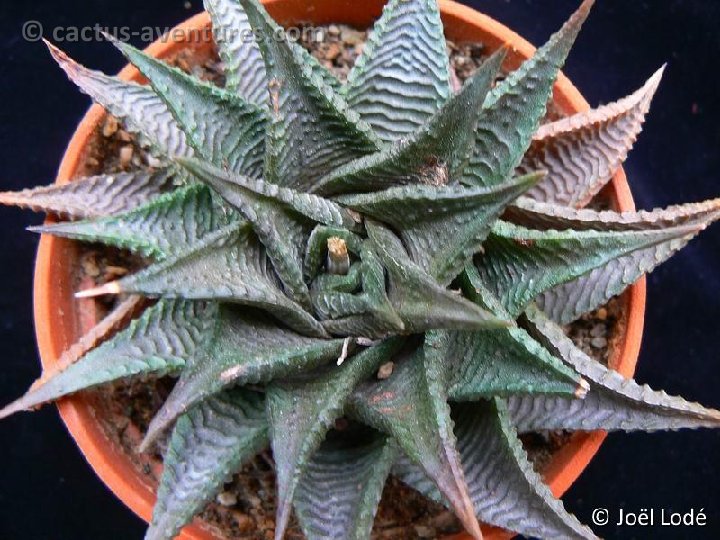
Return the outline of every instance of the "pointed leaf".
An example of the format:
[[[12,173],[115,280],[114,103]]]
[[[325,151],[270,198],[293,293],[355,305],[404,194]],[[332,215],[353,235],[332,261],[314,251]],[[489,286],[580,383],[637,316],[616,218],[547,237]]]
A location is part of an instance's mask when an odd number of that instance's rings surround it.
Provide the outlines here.
[[[24,396],[1,411],[0,418],[21,410],[25,410],[87,388],[136,375],[177,373],[184,367],[187,359],[193,356],[215,324],[217,305],[180,301],[160,301],[153,307],[146,310],[140,318],[132,322],[129,327],[48,379],[43,378]]]
[[[543,480],[534,470],[510,421],[506,405],[499,398],[494,400],[462,405],[454,408],[458,445],[476,515],[482,521],[529,537],[550,538],[596,539],[595,535],[564,509],[562,502],[555,498]],[[440,501],[439,494],[433,485],[417,466],[404,459],[399,462],[393,470],[404,482],[433,499]]]
[[[237,0],[204,0],[203,4],[212,21],[213,37],[224,65],[225,87],[228,91],[237,93],[247,101],[262,107],[267,107],[268,98],[267,77],[264,62],[247,17],[246,13]]]
[[[59,373],[66,370],[69,366],[77,362],[92,350],[128,326],[131,321],[141,313],[148,303],[143,297],[135,295],[130,295],[115,307],[98,323],[94,326],[77,341],[64,350],[53,366],[44,367],[41,377],[34,382],[31,389],[42,385]]]
[[[537,300],[539,306],[554,320],[566,324],[603,305],[611,298],[621,293],[644,274],[651,271],[686,245],[692,235],[680,238],[674,238],[646,249],[641,249],[611,261],[585,275],[544,292]],[[571,229],[580,230],[596,228],[621,231],[626,230],[677,230],[682,227],[693,227],[698,232],[720,217],[720,199],[700,203],[672,206],[662,210],[618,213],[605,211],[601,212],[590,210],[574,210],[554,205],[533,202],[524,198],[516,207],[512,207],[507,215],[509,219],[527,226],[560,230]]]
[[[261,308],[271,313],[296,330],[312,335],[327,335],[319,323],[299,305],[287,298],[276,281],[259,241],[247,224],[234,224],[209,235],[191,249],[177,256],[155,264],[138,273],[96,289],[79,293],[83,297],[104,294],[126,292],[155,297],[165,297],[232,302]]]
[[[368,220],[366,226],[370,240],[378,256],[389,273],[389,284],[388,295],[392,305],[404,323],[407,333],[418,333],[430,329],[476,329],[505,327],[512,323],[500,319],[457,294],[446,290],[410,260],[400,240],[389,229]]]
[[[223,208],[212,196],[211,192],[206,186],[192,185],[158,197],[144,206],[125,214],[84,221],[68,222],[29,228],[33,231],[56,236],[91,242],[97,242],[124,249],[160,260],[179,255],[194,247],[206,237],[220,229],[240,222],[240,216],[236,213]]]
[[[450,97],[450,72],[445,37],[436,0],[392,0],[385,6],[382,16],[376,23],[360,55],[349,75],[345,90],[348,103],[366,121],[371,125],[377,135],[385,142],[395,141],[413,132],[427,121]]]
[[[353,215],[342,206],[331,200],[315,195],[300,192],[261,180],[231,173],[195,159],[179,159],[180,163],[199,179],[210,186],[231,204],[239,208],[246,207],[248,203],[242,203],[244,199],[250,200],[251,194],[258,196],[254,200],[266,199],[274,204],[285,206],[306,218],[330,227],[344,228],[349,230],[358,229],[360,218]]]
[[[106,174],[82,178],[63,184],[55,184],[27,189],[15,192],[0,192],[0,204],[11,205],[51,214],[67,219],[82,219],[105,216],[133,210],[160,195],[174,188],[173,175],[168,169],[160,169],[156,171],[140,171],[112,174]]]
[[[455,445],[455,437],[447,399],[448,367],[430,345],[426,344],[413,355],[397,362],[390,378],[376,382],[368,382],[358,388],[351,401],[351,413],[365,423],[393,436],[408,457],[423,469],[450,503],[454,511],[468,531],[476,538],[482,538],[469,496],[458,454]]]
[[[296,487],[312,456],[333,424],[343,413],[346,401],[356,386],[363,380],[368,378],[383,363],[390,360],[403,342],[395,338],[363,351],[343,362],[341,366],[330,366],[319,372],[306,374],[294,379],[274,382],[267,387],[267,406],[271,432],[273,455],[276,466],[276,475],[278,498],[275,535],[278,539],[283,537],[289,519]]]
[[[216,165],[250,177],[261,177],[263,170],[267,116],[264,111],[256,105],[247,102],[235,94],[194,78],[181,71],[153,58],[125,43],[115,42],[117,46],[123,53],[149,80],[154,90],[166,103],[177,123],[184,132],[188,142],[198,154]]]
[[[220,490],[229,476],[240,470],[241,466],[269,444],[267,424],[262,395],[242,389],[232,389],[212,397],[194,407],[179,419],[172,433],[164,462],[163,473],[158,490],[158,498],[153,511],[153,518],[144,540],[170,540],[176,537],[182,527],[191,521]]]
[[[650,249],[660,249],[675,242],[685,242],[704,227],[696,224],[684,225],[664,230],[588,231],[537,231],[498,221],[483,246],[484,254],[477,261],[477,268],[482,282],[512,316],[516,316],[538,295],[559,285],[573,280],[622,257]]]
[[[387,437],[376,433],[366,434],[360,441],[349,441],[347,432],[341,432],[322,444],[307,465],[303,476],[298,486],[294,504],[296,513],[303,531],[309,540],[317,540],[331,538],[335,540],[356,540],[370,537],[374,519],[388,473],[397,455],[397,448]]]
[[[508,400],[510,413],[520,432],[562,429],[588,431],[599,429],[608,430],[640,431],[674,430],[685,428],[720,427],[720,411],[705,408],[698,404],[688,402],[681,398],[654,391],[648,386],[642,386],[597,362],[578,349],[556,324],[549,320],[538,310],[531,308],[528,312],[528,323],[531,334],[552,352],[578,371],[590,384],[590,390],[584,400],[547,396],[514,396]]]
[[[581,385],[582,379],[571,369],[555,358],[521,329],[516,328],[493,330],[482,330],[471,332],[459,332],[435,331],[429,334],[439,349],[443,351],[446,361],[453,366],[449,396],[456,401],[473,401],[494,396],[507,396],[513,394],[557,394],[573,396],[584,391]]]
[[[500,183],[509,178],[529,147],[533,137],[546,111],[548,101],[551,96],[554,82],[595,0],[585,0],[560,31],[552,36],[546,45],[539,49],[535,55],[493,89],[484,103],[484,110],[478,122],[475,138],[475,150],[465,170],[463,182],[473,185],[490,186]]]
[[[143,445],[145,447],[191,406],[230,386],[265,383],[278,378],[297,375],[328,363],[341,355],[344,339],[329,340],[304,336],[278,326],[276,321],[258,311],[227,305],[221,305],[218,325],[212,337],[212,343],[188,363],[176,385],[161,409],[151,423]]]
[[[377,150],[378,143],[369,126],[360,120],[358,115],[349,109],[347,104],[312,64],[307,62],[308,54],[300,52],[299,48],[291,46],[282,30],[255,0],[238,0],[246,12],[250,23],[258,34],[257,40],[266,65],[269,82],[272,123],[268,143],[265,180],[307,192],[319,178],[331,170],[355,158]]]
[[[530,191],[527,195],[536,200],[576,207],[585,206],[613,176],[625,159],[640,132],[651,102],[661,80],[664,68],[654,74],[652,78],[637,92],[619,101],[542,126],[535,135],[532,143],[516,172],[521,174],[539,170],[547,170],[548,174],[544,181]]]
[[[460,186],[431,187],[427,186],[398,187],[371,194],[341,197],[340,202],[347,206],[392,226],[397,230],[412,260],[442,285],[447,285],[461,272],[468,260],[479,251],[494,221],[509,203],[539,180],[543,176],[532,175],[491,188],[467,188]]]
[[[334,170],[317,182],[314,190],[321,193],[331,193],[364,192],[402,184],[428,184],[434,186],[443,185],[459,179],[472,150],[474,129],[482,110],[481,106],[501,65],[506,51],[502,50],[493,55],[464,86],[458,94],[454,96],[435,114],[413,133],[376,153],[356,159]]]
[[[122,121],[127,130],[139,136],[142,143],[149,145],[158,157],[177,156],[191,157],[193,152],[187,141],[185,135],[176,122],[166,104],[151,88],[104,75],[97,71],[90,70],[76,63],[64,53],[47,41],[46,43],[53,57],[68,76],[80,89]]]
[[[210,184],[226,201],[239,210],[250,223],[266,250],[269,257],[289,296],[306,309],[310,309],[311,302],[307,285],[304,280],[302,269],[303,256],[302,251],[313,225],[310,220],[276,201],[260,195],[249,189],[244,189],[237,184],[228,186],[228,182],[222,182],[200,170],[196,165],[191,168],[201,173],[202,179]]]

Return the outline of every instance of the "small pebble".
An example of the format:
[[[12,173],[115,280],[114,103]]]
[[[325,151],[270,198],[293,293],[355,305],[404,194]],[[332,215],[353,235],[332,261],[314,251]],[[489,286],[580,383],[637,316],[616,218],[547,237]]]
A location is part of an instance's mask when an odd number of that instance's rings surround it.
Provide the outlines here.
[[[350,45],[356,46],[364,43],[365,39],[365,33],[349,28],[345,27],[342,31],[342,41]]]
[[[98,277],[100,274],[100,270],[98,265],[94,256],[89,256],[82,259],[81,264],[84,272],[86,276],[93,277]]]
[[[452,531],[456,527],[458,523],[457,519],[453,513],[449,511],[444,511],[434,516],[430,521],[430,525],[441,532],[445,532]]]
[[[593,337],[605,337],[607,334],[607,327],[603,324],[594,324],[590,331],[590,336]]]
[[[119,128],[119,124],[116,118],[112,115],[108,115],[105,121],[102,132],[104,137],[108,138],[112,136],[117,132]]]
[[[417,525],[413,527],[418,538],[426,539],[435,538],[436,535],[434,530],[425,526]]]
[[[221,505],[225,507],[229,507],[234,506],[237,502],[237,496],[234,492],[224,491],[218,494],[216,498],[217,502]]]
[[[341,46],[337,43],[329,43],[325,53],[325,57],[330,60],[335,60],[340,56],[341,52]]]
[[[121,147],[119,154],[120,163],[123,168],[125,168],[129,166],[132,160],[133,156],[133,147],[129,145]]]
[[[590,340],[590,343],[593,348],[600,349],[607,347],[608,342],[606,338],[602,337],[595,337]]]
[[[235,521],[240,533],[244,534],[253,531],[255,526],[253,521],[250,517],[245,514],[238,513],[234,515]]]
[[[392,375],[394,367],[394,363],[391,361],[381,365],[379,369],[378,368],[377,378],[381,380],[388,379]]]

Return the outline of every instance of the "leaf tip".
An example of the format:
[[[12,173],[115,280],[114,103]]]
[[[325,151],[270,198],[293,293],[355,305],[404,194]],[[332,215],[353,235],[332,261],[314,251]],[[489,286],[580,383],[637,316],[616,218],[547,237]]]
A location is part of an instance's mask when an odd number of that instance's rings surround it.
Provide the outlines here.
[[[26,409],[23,398],[20,398],[3,407],[0,411],[0,420],[7,418],[18,412],[22,411]]]
[[[584,399],[587,395],[590,390],[590,385],[585,379],[581,379],[574,393],[574,396],[579,399]]]
[[[91,298],[108,294],[116,295],[122,292],[119,281],[113,281],[100,286],[76,292],[74,296],[78,299]]]

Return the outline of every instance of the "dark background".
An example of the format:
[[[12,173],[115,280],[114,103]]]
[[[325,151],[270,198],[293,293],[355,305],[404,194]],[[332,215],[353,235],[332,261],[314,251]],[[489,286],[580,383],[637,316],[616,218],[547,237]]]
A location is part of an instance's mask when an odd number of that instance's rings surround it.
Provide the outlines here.
[[[665,61],[670,63],[644,132],[626,166],[638,207],[647,208],[720,196],[720,117],[718,71],[720,67],[720,3],[715,0],[599,0],[565,70],[593,105],[617,99],[635,90]],[[39,20],[46,27],[95,24],[120,26],[173,25],[202,9],[198,0],[188,7],[182,0],[134,0],[0,1],[0,190],[15,189],[52,181],[66,143],[89,103],[56,68],[42,44],[23,41],[20,27],[25,20]],[[142,538],[144,524],[120,503],[93,474],[65,430],[53,406],[36,413],[18,415],[0,423],[0,540]],[[704,509],[709,521],[705,529],[686,530],[594,527],[601,536],[613,538],[720,538],[720,431],[651,434],[612,434],[584,474],[565,497],[566,506],[587,524],[594,508],[639,510],[643,507],[679,511]],[[720,313],[720,227],[716,227],[650,276],[645,338],[637,379],[714,407],[720,407],[720,362],[718,356],[718,317]],[[41,220],[39,215],[1,208],[2,246],[0,253],[0,400],[3,405],[20,394],[39,373],[31,314],[32,268],[37,238],[22,229]],[[465,0],[519,32],[535,44],[541,44],[579,4],[579,0]],[[124,61],[108,43],[60,43],[62,47],[82,63],[113,73]]]

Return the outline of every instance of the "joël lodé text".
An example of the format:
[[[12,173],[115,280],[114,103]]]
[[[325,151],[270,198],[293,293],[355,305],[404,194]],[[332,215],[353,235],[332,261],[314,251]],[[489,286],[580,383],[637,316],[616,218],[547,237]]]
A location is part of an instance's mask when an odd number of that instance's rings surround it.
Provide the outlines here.
[[[619,508],[618,515],[617,526],[652,526],[656,525],[661,526],[681,527],[704,526],[707,524],[707,516],[704,512],[704,509],[693,509],[683,512],[676,512],[666,509],[640,509],[640,511],[629,511]]]

